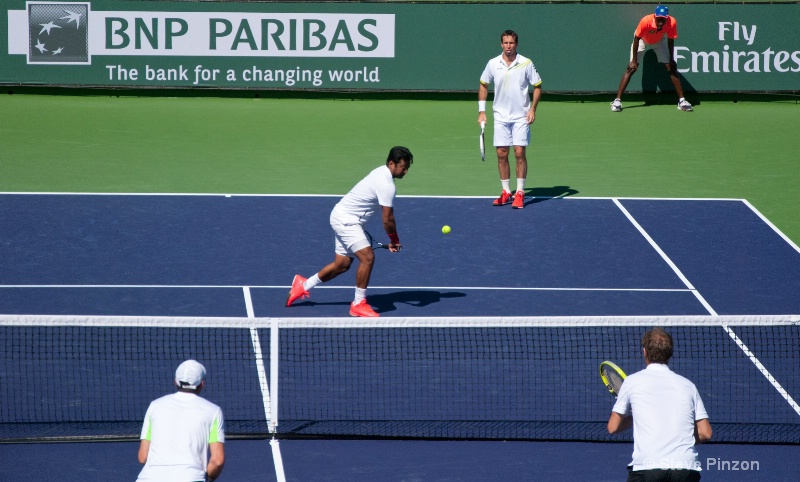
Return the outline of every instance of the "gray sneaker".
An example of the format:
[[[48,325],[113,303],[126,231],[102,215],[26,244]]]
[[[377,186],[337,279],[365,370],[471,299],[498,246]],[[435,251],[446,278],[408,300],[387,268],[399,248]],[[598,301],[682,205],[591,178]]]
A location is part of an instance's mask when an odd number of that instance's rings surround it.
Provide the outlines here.
[[[684,99],[678,103],[677,109],[688,112],[694,111],[692,106],[689,102]]]
[[[622,111],[622,107],[620,99],[615,99],[611,104],[611,111],[614,112],[620,112]]]

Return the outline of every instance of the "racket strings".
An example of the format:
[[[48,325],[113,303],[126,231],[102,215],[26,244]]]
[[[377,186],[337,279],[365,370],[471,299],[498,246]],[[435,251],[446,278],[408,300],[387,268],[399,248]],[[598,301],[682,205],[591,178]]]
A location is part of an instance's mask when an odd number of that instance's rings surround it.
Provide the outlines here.
[[[608,380],[608,384],[615,394],[618,394],[621,388],[622,384],[624,380],[617,372],[606,367],[603,367],[603,373],[606,379]]]

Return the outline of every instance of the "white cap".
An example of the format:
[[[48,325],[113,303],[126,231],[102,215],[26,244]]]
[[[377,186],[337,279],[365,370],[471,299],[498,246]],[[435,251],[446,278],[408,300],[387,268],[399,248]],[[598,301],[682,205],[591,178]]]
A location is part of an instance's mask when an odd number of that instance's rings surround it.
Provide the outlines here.
[[[175,373],[175,382],[178,388],[194,390],[202,383],[206,375],[206,371],[202,364],[194,360],[189,359],[180,364]]]

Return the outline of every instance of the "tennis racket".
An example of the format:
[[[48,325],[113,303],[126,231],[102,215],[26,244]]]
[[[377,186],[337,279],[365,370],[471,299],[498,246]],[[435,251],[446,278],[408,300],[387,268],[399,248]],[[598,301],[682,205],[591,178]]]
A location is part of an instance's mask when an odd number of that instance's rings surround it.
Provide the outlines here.
[[[373,238],[373,237],[367,230],[363,230],[370,244],[373,249],[389,249],[389,245],[379,242]]]
[[[600,375],[604,384],[612,395],[616,398],[626,377],[626,375],[622,369],[615,364],[609,361],[603,361],[600,365]]]
[[[485,161],[485,126],[486,122],[481,122],[480,125],[480,131],[479,142],[481,158],[482,161]]]

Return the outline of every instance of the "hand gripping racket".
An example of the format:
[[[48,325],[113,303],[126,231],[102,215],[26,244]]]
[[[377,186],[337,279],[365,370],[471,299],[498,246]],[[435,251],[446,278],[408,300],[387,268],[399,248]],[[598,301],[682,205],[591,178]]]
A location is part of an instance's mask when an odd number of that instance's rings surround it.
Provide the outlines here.
[[[481,158],[482,161],[485,161],[485,126],[486,122],[481,122],[480,125],[480,131],[479,142]]]
[[[364,232],[370,244],[373,249],[389,249],[389,244],[384,244],[375,240],[371,234],[366,230],[364,230]]]
[[[615,364],[609,361],[603,361],[600,365],[600,375],[604,384],[612,395],[616,398],[626,377],[626,375],[622,369]]]

